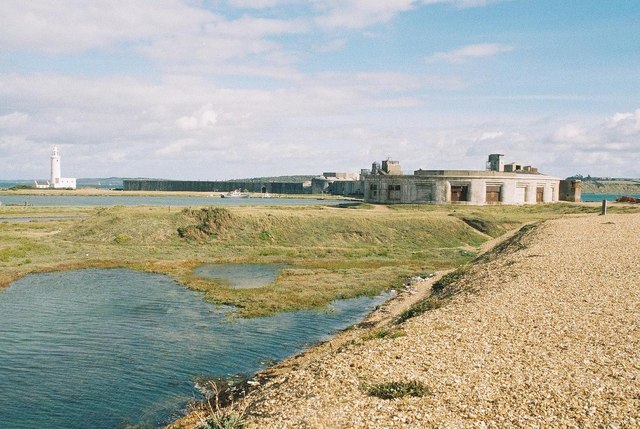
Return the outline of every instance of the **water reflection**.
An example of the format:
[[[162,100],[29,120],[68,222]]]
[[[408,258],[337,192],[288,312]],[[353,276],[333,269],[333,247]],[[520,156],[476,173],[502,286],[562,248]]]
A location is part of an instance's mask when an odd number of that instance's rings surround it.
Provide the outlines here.
[[[286,358],[312,343],[325,340],[336,331],[354,323],[391,295],[334,302],[330,311],[302,311],[265,318],[228,320],[228,308],[218,308],[203,301],[201,295],[179,286],[165,276],[119,269],[107,270],[90,269],[67,272],[31,275],[16,282],[0,295],[0,418],[3,426],[17,429],[39,427],[90,428],[112,428],[125,421],[158,425],[174,418],[188,400],[195,396],[194,379],[199,376],[214,376],[255,372],[263,362]]]
[[[282,269],[287,266],[283,264],[207,264],[199,267],[194,270],[195,275],[211,279],[218,280],[232,288],[241,289],[258,288],[266,286],[274,282]]]

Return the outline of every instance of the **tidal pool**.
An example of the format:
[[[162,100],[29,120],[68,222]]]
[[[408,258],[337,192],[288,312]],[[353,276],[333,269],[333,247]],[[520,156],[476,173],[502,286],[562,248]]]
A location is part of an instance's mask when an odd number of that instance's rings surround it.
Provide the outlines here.
[[[391,294],[337,301],[326,310],[285,313],[266,318],[246,319],[228,319],[228,308],[218,308],[202,300],[201,295],[180,286],[166,276],[119,269],[87,269],[75,271],[31,275],[15,282],[0,294],[0,421],[3,427],[18,429],[40,427],[63,428],[113,428],[127,422],[159,426],[180,415],[186,403],[198,395],[193,383],[197,378],[256,372],[265,362],[286,358],[360,320],[377,305],[389,298]]]
[[[195,269],[194,274],[198,276],[213,279],[220,280],[230,287],[239,289],[264,287],[274,282],[282,269],[287,266],[283,264],[205,264]]]

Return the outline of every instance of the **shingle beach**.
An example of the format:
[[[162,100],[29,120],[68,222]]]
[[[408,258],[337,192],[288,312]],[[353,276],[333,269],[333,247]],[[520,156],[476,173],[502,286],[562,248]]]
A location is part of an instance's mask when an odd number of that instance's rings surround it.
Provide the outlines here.
[[[472,266],[452,288],[457,291],[443,306],[416,316],[397,326],[405,335],[395,338],[373,338],[367,329],[356,328],[273,369],[273,378],[248,396],[248,428],[512,428],[640,428],[640,215],[590,215],[550,220],[528,231],[504,251]],[[421,397],[409,397],[387,400],[367,395],[366,386],[395,381],[419,381],[429,388],[429,393]],[[393,310],[384,308],[372,316],[372,324]],[[430,281],[416,287],[429,287]]]

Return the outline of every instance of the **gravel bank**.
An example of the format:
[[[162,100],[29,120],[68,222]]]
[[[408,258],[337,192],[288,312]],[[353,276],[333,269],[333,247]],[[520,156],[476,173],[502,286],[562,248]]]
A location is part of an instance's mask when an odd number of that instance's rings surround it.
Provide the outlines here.
[[[517,245],[494,260],[474,266],[456,286],[463,290],[446,305],[409,320],[399,327],[407,334],[397,338],[367,339],[365,331],[351,331],[336,342],[316,348],[303,356],[284,363],[273,380],[250,395],[249,428],[486,428],[524,427],[557,428],[640,428],[640,215],[607,215],[564,218],[547,222],[526,234]],[[384,382],[413,380],[423,382],[432,391],[428,396],[385,400],[366,395],[361,386]]]

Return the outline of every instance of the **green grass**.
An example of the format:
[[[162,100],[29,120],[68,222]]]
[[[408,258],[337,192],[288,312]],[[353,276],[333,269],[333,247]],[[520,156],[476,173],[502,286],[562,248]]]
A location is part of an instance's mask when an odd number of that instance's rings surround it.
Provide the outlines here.
[[[406,335],[406,333],[400,329],[394,328],[388,328],[384,327],[368,331],[362,338],[363,341],[367,341],[381,339],[392,339],[402,337]]]
[[[389,382],[361,386],[367,395],[387,400],[401,398],[409,396],[414,397],[423,397],[433,395],[430,389],[420,381],[393,381]]]
[[[0,286],[5,286],[14,280],[29,273],[90,267],[122,267],[166,274],[188,287],[203,292],[205,298],[213,303],[236,306],[240,316],[258,316],[299,309],[321,307],[336,299],[376,294],[401,284],[405,278],[414,274],[458,267],[474,259],[480,245],[490,238],[528,223],[574,213],[599,213],[599,207],[579,204],[553,204],[521,207],[499,206],[485,207],[463,206],[396,206],[350,205],[343,207],[306,206],[298,207],[234,207],[226,209],[200,207],[191,209],[168,207],[0,207],[0,217],[81,216],[83,220],[17,223],[0,223]],[[286,263],[290,268],[284,269],[273,285],[258,289],[233,289],[213,281],[192,276],[193,269],[202,263]],[[612,213],[622,209],[611,207]]]

